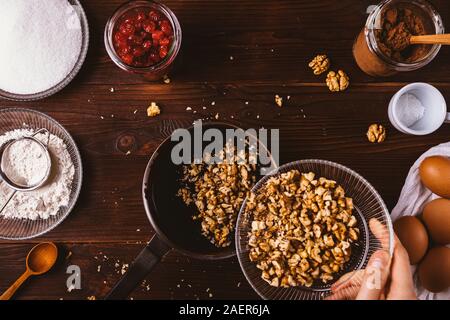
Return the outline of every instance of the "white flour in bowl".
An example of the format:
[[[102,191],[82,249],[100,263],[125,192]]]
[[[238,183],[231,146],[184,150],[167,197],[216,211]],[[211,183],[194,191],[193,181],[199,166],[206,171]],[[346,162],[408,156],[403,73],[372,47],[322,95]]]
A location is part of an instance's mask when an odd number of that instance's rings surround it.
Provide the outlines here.
[[[69,205],[72,186],[75,173],[75,169],[66,145],[62,139],[54,135],[50,134],[50,138],[48,147],[52,162],[51,174],[47,182],[40,188],[34,191],[26,192],[18,192],[0,215],[0,217],[26,219],[34,220],[39,219],[46,219],[59,213],[60,208]],[[27,172],[28,178],[33,179],[37,179],[32,176],[41,174],[38,171],[42,165],[39,160],[37,163],[33,157],[20,154],[25,151],[18,148],[13,148],[9,156],[20,160],[23,167],[22,172]],[[0,146],[13,139],[32,135],[34,131],[26,129],[17,129],[19,130],[9,131],[0,137]],[[4,183],[0,182],[0,207],[4,204],[12,191],[9,186]],[[35,137],[46,145],[48,133],[39,133]]]
[[[18,140],[9,145],[9,147],[4,150],[1,160],[1,166],[5,175],[9,178],[10,181],[21,186],[31,187],[36,185],[43,181],[49,168],[48,159],[44,149],[35,141],[27,139],[23,140]]]
[[[81,22],[75,10],[67,0],[0,0],[0,37],[1,41],[0,60],[0,89],[10,93],[19,94],[32,94],[45,91],[60,83],[68,76],[75,66],[81,53],[82,43],[82,33]]]

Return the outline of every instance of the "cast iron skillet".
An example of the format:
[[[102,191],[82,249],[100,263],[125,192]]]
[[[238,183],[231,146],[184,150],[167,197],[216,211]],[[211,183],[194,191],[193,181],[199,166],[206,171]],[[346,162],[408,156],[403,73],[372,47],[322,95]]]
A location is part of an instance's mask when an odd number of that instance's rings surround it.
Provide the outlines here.
[[[187,207],[176,194],[180,186],[179,182],[181,175],[180,166],[173,164],[171,157],[172,148],[179,142],[174,142],[168,137],[157,149],[152,156],[147,166],[143,181],[143,199],[146,212],[155,234],[151,240],[131,265],[128,271],[116,285],[105,299],[124,299],[135,289],[166,253],[173,249],[190,257],[207,260],[223,259],[236,255],[234,243],[226,248],[217,248],[201,235],[201,228],[198,222],[191,220],[195,212],[192,207]],[[224,134],[226,129],[238,129],[238,127],[223,123],[203,124],[203,131],[209,128],[217,128]],[[188,129],[193,137],[193,127]]]

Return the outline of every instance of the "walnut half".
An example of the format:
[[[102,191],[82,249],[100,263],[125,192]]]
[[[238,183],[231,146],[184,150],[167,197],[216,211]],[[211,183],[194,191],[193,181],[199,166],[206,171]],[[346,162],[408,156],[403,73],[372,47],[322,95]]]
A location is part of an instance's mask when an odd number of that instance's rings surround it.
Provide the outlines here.
[[[328,86],[330,91],[335,92],[343,91],[347,89],[350,83],[349,77],[348,76],[343,70],[339,70],[337,73],[333,71],[330,71],[327,76],[326,81],[327,86]]]
[[[373,143],[380,143],[384,141],[385,141],[386,135],[386,131],[384,127],[384,126],[377,124],[373,124],[371,125],[370,125],[366,134],[369,141]]]
[[[329,69],[330,65],[330,61],[327,55],[317,55],[309,64],[308,66],[312,69],[315,75],[319,75],[325,72]]]

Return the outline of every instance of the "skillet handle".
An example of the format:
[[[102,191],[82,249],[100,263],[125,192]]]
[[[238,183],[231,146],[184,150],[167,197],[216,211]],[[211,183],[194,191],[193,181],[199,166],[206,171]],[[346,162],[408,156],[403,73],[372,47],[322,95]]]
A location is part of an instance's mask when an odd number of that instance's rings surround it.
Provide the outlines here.
[[[172,249],[155,234],[145,248],[144,248],[133,262],[128,270],[106,297],[105,300],[117,300],[126,299],[129,295],[140,283],[145,277],[156,265],[160,261],[162,257]]]

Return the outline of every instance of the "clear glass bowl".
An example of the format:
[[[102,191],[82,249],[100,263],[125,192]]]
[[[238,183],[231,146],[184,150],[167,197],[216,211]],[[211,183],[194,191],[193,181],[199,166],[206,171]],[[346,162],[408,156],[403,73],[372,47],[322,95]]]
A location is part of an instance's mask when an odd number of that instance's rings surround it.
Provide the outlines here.
[[[58,214],[47,219],[30,220],[26,219],[7,219],[0,216],[0,239],[15,240],[21,240],[33,238],[43,235],[56,227],[67,217],[74,207],[80,193],[82,182],[82,165],[80,153],[71,135],[54,119],[40,112],[27,109],[12,108],[0,110],[0,136],[9,131],[17,129],[37,129],[46,128],[51,133],[61,138],[66,144],[74,166],[75,172],[69,204],[67,207],[63,207],[59,210]]]
[[[89,44],[89,27],[87,17],[83,8],[79,0],[68,0],[71,5],[73,6],[75,11],[78,15],[81,23],[82,33],[82,45],[80,53],[78,60],[75,65],[71,72],[58,84],[53,87],[41,92],[30,94],[16,94],[5,91],[0,89],[0,97],[8,100],[17,101],[33,101],[42,99],[46,98],[55,94],[64,88],[73,80],[80,70],[86,58],[88,50]]]
[[[344,188],[347,196],[353,198],[354,207],[360,233],[360,240],[353,245],[351,258],[344,270],[337,274],[334,281],[344,274],[356,270],[365,268],[369,259],[374,252],[381,249],[387,249],[392,255],[393,245],[393,229],[389,213],[383,200],[370,183],[354,171],[342,165],[333,162],[322,160],[302,160],[283,165],[278,168],[272,175],[268,175],[261,179],[253,188],[253,192],[257,192],[268,180],[272,176],[295,169],[301,172],[313,172],[317,175],[334,180]],[[330,293],[331,282],[326,285],[320,285],[314,284],[311,288],[301,286],[285,288],[271,286],[261,278],[261,270],[257,269],[256,264],[249,259],[248,235],[251,229],[251,220],[245,213],[246,202],[244,202],[239,215],[236,230],[236,246],[239,262],[246,278],[255,291],[264,299],[299,300],[317,300],[326,298]],[[369,230],[368,223],[371,218],[375,218],[386,228],[386,232],[382,235],[386,238],[379,241]]]
[[[123,70],[131,73],[140,74],[150,81],[155,81],[161,79],[171,71],[175,65],[175,61],[180,51],[182,40],[182,31],[181,26],[175,14],[165,5],[154,1],[142,0],[134,0],[125,3],[118,8],[109,19],[105,27],[104,38],[105,47],[110,58],[117,66]],[[117,24],[123,15],[132,10],[140,8],[154,9],[162,13],[170,22],[174,33],[174,39],[166,57],[157,64],[147,67],[135,67],[125,64],[115,51],[113,40],[114,33]]]

